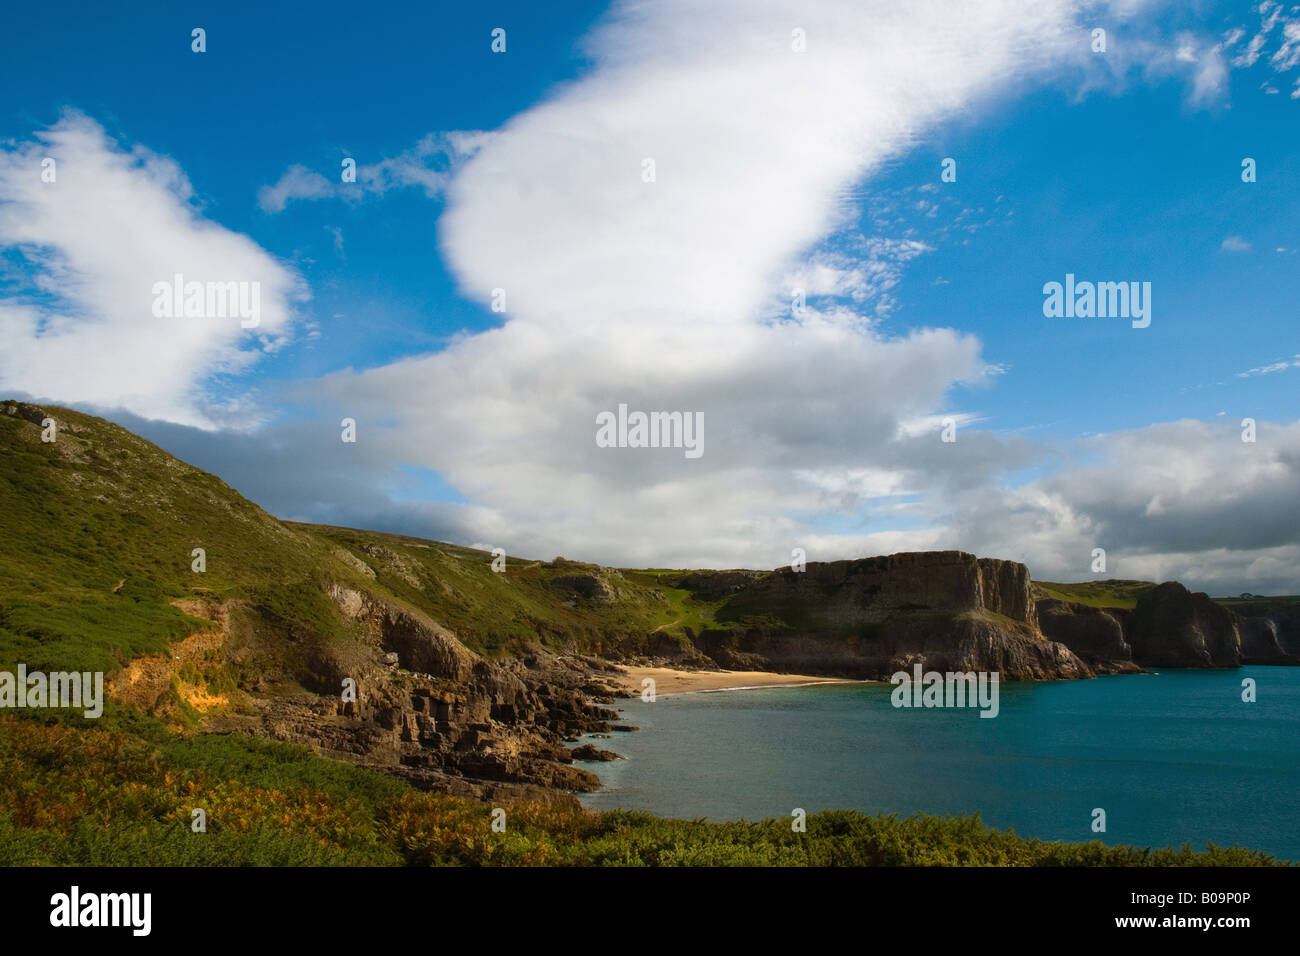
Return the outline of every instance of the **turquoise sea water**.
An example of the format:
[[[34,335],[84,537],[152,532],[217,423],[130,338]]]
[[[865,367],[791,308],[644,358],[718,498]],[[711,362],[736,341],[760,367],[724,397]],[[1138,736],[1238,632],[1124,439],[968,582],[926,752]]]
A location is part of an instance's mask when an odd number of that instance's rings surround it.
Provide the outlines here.
[[[586,765],[600,774],[606,789],[580,798],[587,807],[645,809],[665,816],[719,820],[789,815],[792,809],[852,808],[871,813],[979,813],[987,824],[1033,837],[1157,846],[1238,844],[1300,861],[1300,667],[1245,667],[1238,670],[1174,671],[1069,682],[1003,684],[997,718],[980,718],[976,709],[897,709],[890,705],[889,684],[843,684],[706,693],[619,702],[627,722],[642,729],[591,743],[627,755],[628,760]],[[1257,702],[1242,703],[1242,679],[1257,681]],[[1091,832],[1093,808],[1106,810],[1106,833]]]

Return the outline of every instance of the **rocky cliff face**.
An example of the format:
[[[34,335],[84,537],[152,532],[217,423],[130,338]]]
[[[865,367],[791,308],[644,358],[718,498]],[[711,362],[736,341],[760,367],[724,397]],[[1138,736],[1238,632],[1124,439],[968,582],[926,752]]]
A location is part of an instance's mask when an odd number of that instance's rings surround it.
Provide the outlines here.
[[[1135,661],[1145,666],[1188,667],[1236,667],[1240,665],[1240,647],[1235,614],[1212,601],[1205,593],[1191,593],[1178,582],[1166,582],[1155,587],[1140,597],[1131,617],[1128,637]]]
[[[1037,602],[1038,621],[1045,636],[1068,647],[1099,673],[1138,673],[1141,669],[1133,660],[1132,649],[1125,638],[1125,624],[1128,614],[1124,610],[1096,608],[1056,599],[1045,599]]]
[[[706,631],[696,639],[701,651],[723,666],[819,673],[882,679],[919,661],[926,669],[999,672],[1004,680],[1079,678],[1093,676],[1092,669],[1066,647],[1045,639],[1039,629],[1027,569],[1021,564],[950,551],[900,554],[867,559],[809,564],[803,572],[784,568],[741,585],[715,616],[728,629]]]
[[[1279,664],[1295,662],[1279,643],[1276,624],[1266,617],[1244,617],[1210,599],[1207,594],[1190,592],[1178,582],[1167,582],[1150,588],[1138,597],[1135,609],[1095,608],[1050,598],[1038,601],[1039,620],[1045,635],[1068,646],[1100,672],[1123,672],[1144,667],[1237,667],[1244,663]]]
[[[599,679],[600,663],[592,660],[568,661],[539,649],[527,659],[495,664],[466,649],[453,634],[419,612],[355,588],[334,585],[330,593],[341,612],[358,626],[361,640],[344,645],[319,645],[309,654],[317,694],[260,695],[250,699],[244,713],[213,714],[206,729],[221,732],[241,732],[308,745],[322,754],[397,774],[426,789],[499,800],[533,800],[574,803],[566,791],[592,791],[600,786],[597,776],[576,766],[564,742],[584,732],[609,730],[618,713],[587,702],[593,698],[612,700],[612,689]],[[357,701],[345,701],[340,691],[346,678],[356,681]]]
[[[1294,657],[1286,653],[1280,642],[1278,625],[1272,619],[1264,617],[1238,617],[1238,626],[1242,664],[1264,664],[1295,663]]]
[[[1273,632],[1282,651],[1289,656],[1300,655],[1300,599],[1281,597],[1264,597],[1260,596],[1244,600],[1233,600],[1231,606],[1235,613],[1246,619],[1264,619],[1271,623]]]
[[[992,612],[1033,627],[1035,614],[1027,568],[1019,563],[994,559],[980,559],[960,551],[903,553],[855,560],[808,564],[803,572],[783,568],[741,586],[726,606],[726,618],[773,613],[801,616],[829,625],[851,626],[876,623],[900,611]]]
[[[977,559],[976,565],[981,594],[982,607],[993,612],[1037,627],[1036,605],[1032,597],[1029,573],[1025,565],[1012,561],[988,558]]]

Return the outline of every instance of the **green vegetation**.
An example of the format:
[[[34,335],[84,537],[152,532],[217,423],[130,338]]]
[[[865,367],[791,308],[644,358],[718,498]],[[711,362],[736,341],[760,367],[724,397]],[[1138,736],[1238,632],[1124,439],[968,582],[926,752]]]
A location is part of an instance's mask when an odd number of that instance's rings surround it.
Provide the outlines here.
[[[489,657],[509,654],[535,642],[555,647],[571,642],[584,651],[645,653],[648,634],[684,635],[688,627],[699,631],[712,620],[712,606],[697,601],[676,582],[686,572],[664,573],[625,571],[560,558],[547,562],[506,557],[508,574],[493,572],[491,553],[405,536],[326,526],[288,524],[294,529],[338,546],[373,569],[381,588],[452,629],[466,646]]]
[[[631,582],[656,590],[664,597],[666,610],[661,609],[661,613],[670,619],[668,623],[657,625],[658,631],[672,635],[698,634],[711,627],[716,627],[715,614],[723,601],[702,601],[679,584],[686,575],[698,572],[665,569],[650,571],[624,571],[623,576]]]
[[[186,615],[172,603],[184,597],[209,596],[246,603],[290,635],[340,636],[344,629],[323,588],[325,581],[356,581],[358,573],[333,557],[326,543],[292,530],[247,501],[215,477],[184,464],[144,440],[110,423],[66,410],[49,409],[59,423],[57,442],[41,443],[40,428],[16,416],[0,415],[0,540],[7,544],[0,552],[0,666],[24,660],[30,668],[113,671],[136,655],[164,651],[171,642],[209,624]],[[206,573],[190,570],[195,547],[206,552]]]
[[[493,573],[489,553],[404,536],[278,521],[223,483],[114,424],[67,409],[45,407],[58,424],[57,442],[42,443],[38,425],[17,415],[0,414],[0,540],[9,543],[0,553],[0,667],[25,661],[32,670],[115,670],[137,655],[164,652],[171,642],[212,624],[184,614],[175,602],[212,597],[242,610],[246,633],[279,643],[349,639],[353,632],[326,595],[330,584],[366,590],[425,613],[453,631],[470,649],[495,657],[537,642],[595,652],[645,652],[651,633],[681,638],[711,622],[713,608],[674,584],[684,573],[625,572],[559,559],[549,563],[508,557],[509,575]],[[202,574],[191,569],[193,548],[204,548],[206,569]],[[582,594],[583,579],[599,582],[594,597]]]
[[[1246,616],[1267,615],[1271,613],[1284,613],[1295,614],[1300,613],[1300,595],[1280,596],[1271,596],[1253,595],[1249,598],[1235,597],[1216,598],[1215,602],[1233,609]]]
[[[1051,598],[1097,608],[1134,609],[1141,595],[1155,586],[1152,582],[1111,579],[1103,581],[1076,583],[1032,582],[1036,599]]]
[[[176,738],[146,717],[122,717],[121,726],[65,725],[1,716],[0,725],[0,864],[233,865],[387,865],[874,866],[1269,865],[1278,862],[1264,853],[1210,846],[1206,852],[1037,841],[985,827],[977,817],[872,817],[846,810],[809,815],[806,834],[793,833],[788,819],[724,823],[660,819],[642,812],[596,812],[526,804],[507,808],[507,831],[494,834],[486,804],[421,793],[383,775],[315,757],[302,748],[236,737]],[[192,809],[206,810],[207,833],[191,831]]]

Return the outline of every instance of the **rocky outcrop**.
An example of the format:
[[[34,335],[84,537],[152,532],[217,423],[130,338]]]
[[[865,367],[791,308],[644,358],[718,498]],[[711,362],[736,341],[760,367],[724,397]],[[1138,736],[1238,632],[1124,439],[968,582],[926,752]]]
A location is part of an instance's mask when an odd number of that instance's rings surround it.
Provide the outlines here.
[[[1132,647],[1134,660],[1143,666],[1186,667],[1238,667],[1242,661],[1236,614],[1211,600],[1204,592],[1193,593],[1177,582],[1165,582],[1142,594],[1130,618],[1128,641]]]
[[[1244,618],[1265,618],[1274,625],[1277,641],[1283,652],[1289,656],[1300,655],[1300,598],[1253,596],[1248,599],[1232,600],[1231,608]]]
[[[989,558],[981,558],[976,561],[977,580],[981,590],[981,606],[985,609],[1012,619],[1036,625],[1036,606],[1032,596],[1030,578],[1026,566],[1018,562]]]
[[[832,627],[877,623],[900,611],[990,612],[1033,627],[1035,614],[1028,572],[1023,564],[995,559],[980,559],[961,551],[903,553],[855,560],[808,564],[804,571],[780,568],[744,587],[725,605],[725,619],[768,614],[802,617]]]
[[[1245,617],[1200,593],[1193,593],[1177,582],[1166,582],[1138,594],[1136,609],[1093,607],[1050,597],[1037,601],[1039,623],[1045,636],[1065,644],[1100,673],[1128,673],[1147,667],[1183,668],[1236,667],[1242,664],[1290,664],[1299,662],[1280,644],[1277,623],[1267,616]]]
[[[1297,662],[1293,656],[1286,653],[1280,643],[1278,626],[1272,619],[1265,617],[1238,617],[1238,629],[1240,641],[1241,660],[1242,664],[1276,664]]]
[[[552,579],[550,583],[552,587],[565,591],[598,605],[609,606],[615,602],[615,593],[602,578],[595,574],[571,574],[558,576]]]
[[[361,630],[361,641],[341,646],[321,645],[314,650],[312,670],[318,682],[314,693],[250,697],[250,712],[214,715],[207,730],[249,733],[308,745],[321,754],[393,773],[425,788],[496,799],[535,800],[539,791],[590,791],[600,787],[596,775],[573,766],[574,757],[562,742],[587,732],[608,731],[618,714],[589,702],[594,698],[613,700],[611,687],[601,681],[595,661],[567,661],[540,650],[525,661],[493,662],[476,655],[457,640],[454,634],[419,612],[370,593],[335,584],[329,592],[339,610]],[[346,679],[356,681],[356,701],[345,699],[340,692]]]
[[[1142,670],[1133,660],[1132,649],[1125,638],[1125,621],[1128,613],[1120,609],[1098,608],[1055,599],[1045,599],[1037,602],[1038,621],[1043,634],[1051,640],[1064,644],[1099,673],[1133,673]]]
[[[22,402],[11,402],[0,406],[0,411],[7,415],[19,417],[32,424],[43,427],[42,423],[48,417],[48,413],[41,407]]]
[[[740,634],[710,631],[701,636],[706,652],[723,667],[882,680],[919,662],[925,670],[998,672],[1003,680],[1045,680],[1090,678],[1095,672],[1067,648],[1027,630],[1008,628],[1005,622],[974,616],[900,614],[890,619],[872,634],[846,639],[792,630],[784,633],[746,632]]]
[[[805,570],[780,569],[742,586],[715,615],[726,628],[706,631],[696,639],[701,650],[722,666],[881,679],[920,662],[927,669],[999,672],[1004,680],[1074,679],[1094,676],[1091,668],[1066,647],[1045,638],[1039,629],[1027,569],[1021,564],[952,551],[901,554],[858,560],[808,564]]]
[[[399,666],[411,671],[458,683],[470,682],[475,677],[495,682],[497,676],[489,666],[457,640],[454,634],[423,615],[382,602],[367,600],[356,614],[377,631],[383,651],[396,653]]]
[[[623,759],[621,755],[614,752],[597,748],[591,744],[585,744],[572,749],[571,754],[574,760],[589,761],[599,761],[604,762]]]

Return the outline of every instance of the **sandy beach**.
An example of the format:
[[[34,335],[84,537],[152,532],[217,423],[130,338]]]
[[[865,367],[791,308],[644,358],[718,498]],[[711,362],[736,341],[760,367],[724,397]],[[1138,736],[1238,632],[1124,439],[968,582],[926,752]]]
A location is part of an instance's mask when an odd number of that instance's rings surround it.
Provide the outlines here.
[[[652,678],[655,682],[655,694],[661,696],[710,691],[733,690],[775,686],[793,686],[823,683],[840,683],[853,682],[848,680],[805,675],[775,673],[763,671],[706,671],[684,670],[662,667],[625,666],[626,675],[618,679],[636,694],[641,694],[643,678]]]

